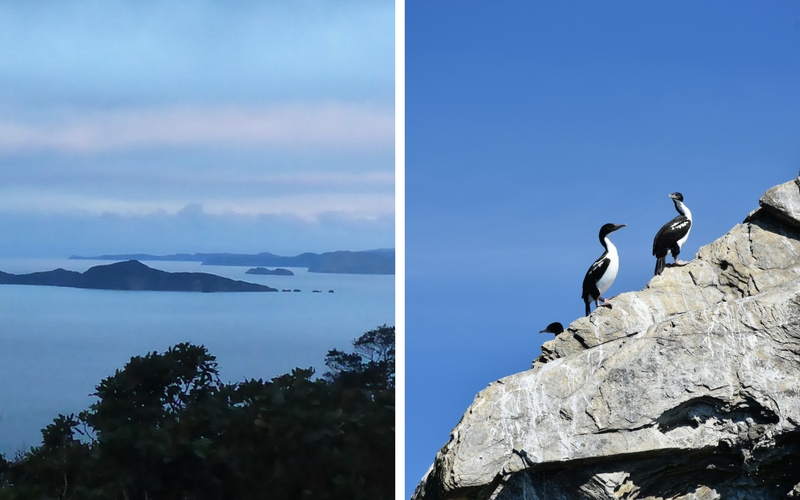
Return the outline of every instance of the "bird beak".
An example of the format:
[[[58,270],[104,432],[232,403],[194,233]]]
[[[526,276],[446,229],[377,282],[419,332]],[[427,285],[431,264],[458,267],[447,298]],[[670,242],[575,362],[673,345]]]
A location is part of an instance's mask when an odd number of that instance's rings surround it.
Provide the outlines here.
[[[626,224],[619,224],[621,225],[617,225],[616,230],[620,229],[621,228],[626,227]]]

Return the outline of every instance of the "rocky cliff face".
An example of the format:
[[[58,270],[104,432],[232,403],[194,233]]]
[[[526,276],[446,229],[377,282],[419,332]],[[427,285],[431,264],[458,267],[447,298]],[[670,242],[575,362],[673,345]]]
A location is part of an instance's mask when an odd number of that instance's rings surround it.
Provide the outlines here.
[[[612,300],[613,309],[601,308],[589,317],[577,319],[565,331],[544,345],[531,370],[499,380],[478,394],[414,494],[413,500],[694,499],[782,499],[800,497],[800,178],[770,189],[760,200],[760,207],[723,237],[702,248],[688,266],[668,268],[639,292],[624,293]]]

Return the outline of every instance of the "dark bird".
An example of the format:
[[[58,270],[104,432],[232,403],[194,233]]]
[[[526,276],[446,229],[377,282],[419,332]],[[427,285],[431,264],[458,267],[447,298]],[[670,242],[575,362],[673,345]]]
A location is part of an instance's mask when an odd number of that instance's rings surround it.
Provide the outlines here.
[[[563,325],[559,322],[554,322],[550,324],[545,328],[538,333],[552,333],[556,335],[561,334],[564,330]]]
[[[687,241],[692,224],[692,216],[690,211],[683,202],[683,197],[681,193],[676,192],[669,195],[672,200],[679,215],[663,226],[658,232],[654,239],[653,248],[653,254],[657,260],[655,270],[655,275],[660,275],[666,266],[666,258],[668,254],[672,254],[674,261],[674,265],[682,266],[689,263],[678,259],[682,246]]]
[[[583,282],[582,291],[582,297],[585,303],[587,317],[590,313],[590,305],[593,300],[598,308],[601,302],[605,303],[606,299],[601,296],[611,286],[617,275],[619,267],[619,258],[616,248],[608,238],[609,234],[627,225],[623,224],[619,225],[611,223],[602,226],[599,233],[599,239],[606,251],[591,266],[587,272]]]

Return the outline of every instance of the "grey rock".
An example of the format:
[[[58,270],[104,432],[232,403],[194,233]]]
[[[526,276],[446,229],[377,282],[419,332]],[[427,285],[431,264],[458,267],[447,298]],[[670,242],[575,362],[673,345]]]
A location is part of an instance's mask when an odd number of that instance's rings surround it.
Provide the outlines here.
[[[686,266],[668,268],[641,291],[622,294],[611,300],[612,309],[604,308],[573,322],[564,332],[545,344],[530,370],[495,381],[478,394],[412,496],[413,500],[630,499],[754,499],[791,498],[800,496],[800,261],[800,184],[794,180],[771,189],[761,197],[759,208],[718,240],[701,248],[693,261]]]

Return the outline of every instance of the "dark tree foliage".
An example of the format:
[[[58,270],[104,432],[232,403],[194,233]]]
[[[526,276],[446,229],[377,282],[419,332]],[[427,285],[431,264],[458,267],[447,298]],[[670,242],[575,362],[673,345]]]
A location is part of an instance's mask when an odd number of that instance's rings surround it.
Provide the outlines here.
[[[9,460],[0,454],[0,499],[168,499],[320,499],[377,500],[393,498],[394,482],[394,328],[384,325],[359,337],[353,342],[354,352],[330,351],[325,361],[330,371],[315,379],[313,369],[297,369],[266,382],[260,379],[231,384],[220,383],[215,359],[203,346],[181,343],[160,354],[155,352],[132,358],[123,369],[100,382],[94,394],[98,400],[78,416],[60,415],[42,431],[42,444]]]
[[[331,371],[324,374],[326,379],[335,383],[365,388],[371,391],[376,395],[383,391],[393,391],[394,387],[395,359],[395,328],[384,325],[364,334],[353,342],[354,352],[346,353],[335,349],[330,351],[326,357],[325,363]]]
[[[42,431],[43,439],[41,446],[19,454],[15,460],[7,461],[0,456],[0,499],[11,498],[73,498],[75,494],[82,491],[80,484],[90,478],[91,472],[82,468],[83,464],[90,459],[91,453],[88,445],[75,438],[75,434],[81,435],[79,428],[80,423],[74,414],[68,416],[60,415]]]

